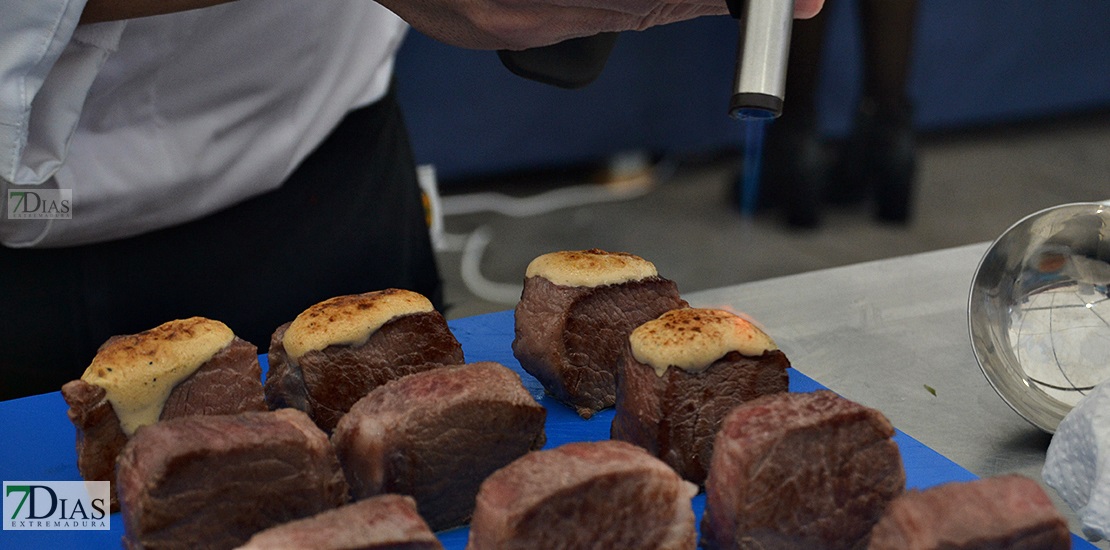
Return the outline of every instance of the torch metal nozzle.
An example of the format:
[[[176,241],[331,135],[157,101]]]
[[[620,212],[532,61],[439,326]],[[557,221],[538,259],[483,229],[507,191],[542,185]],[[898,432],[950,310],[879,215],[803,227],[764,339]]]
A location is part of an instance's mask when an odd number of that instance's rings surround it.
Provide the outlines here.
[[[740,34],[734,83],[729,112],[734,118],[776,118],[782,111],[794,9],[794,0],[731,0],[731,2],[743,2],[739,15]]]

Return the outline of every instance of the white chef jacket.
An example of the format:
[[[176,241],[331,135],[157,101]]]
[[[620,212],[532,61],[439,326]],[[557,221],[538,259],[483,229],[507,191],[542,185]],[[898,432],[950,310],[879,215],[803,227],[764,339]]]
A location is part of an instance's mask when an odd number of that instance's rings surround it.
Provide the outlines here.
[[[0,243],[13,247],[75,245],[121,238],[185,222],[277,187],[349,110],[371,103],[385,95],[391,77],[394,55],[408,26],[393,14],[372,0],[243,0],[209,8],[127,21],[77,26],[85,0],[0,0],[0,170],[1,204],[6,204],[9,189],[25,185],[72,190],[71,219],[11,220],[0,212]]]

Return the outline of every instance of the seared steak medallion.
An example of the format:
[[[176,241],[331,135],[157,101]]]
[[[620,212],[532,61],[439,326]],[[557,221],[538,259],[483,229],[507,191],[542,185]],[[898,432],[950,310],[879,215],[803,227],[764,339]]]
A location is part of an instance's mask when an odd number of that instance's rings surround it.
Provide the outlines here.
[[[638,447],[619,441],[569,443],[553,449],[530,453],[494,473],[482,484],[470,529],[468,550],[529,550],[587,548],[621,548],[651,550],[675,549],[692,550],[696,543],[696,529],[691,499],[697,492],[696,486],[683,480],[668,466]]]
[[[441,550],[443,546],[417,512],[415,502],[411,497],[399,495],[383,495],[355,502],[311,517],[286,523],[255,534],[240,550],[269,550],[277,548],[295,548],[321,550]]]
[[[670,311],[636,328],[632,333],[622,354],[617,376],[616,409],[610,436],[641,446],[674,468],[684,478],[699,485],[705,482],[716,435],[722,419],[735,406],[763,395],[788,391],[789,361],[764,332],[739,316],[722,310],[684,308]]]
[[[1040,485],[1028,478],[1017,475],[1005,475],[966,482],[952,482],[919,491],[909,491],[893,501],[872,532],[869,548],[876,550],[933,549],[1063,550],[1071,547],[1071,537],[1065,521]]]
[[[811,393],[782,393],[761,397],[738,406],[726,416],[716,439],[706,486],[706,508],[702,528],[702,544],[709,549],[738,548],[812,548],[845,549],[866,547],[869,533],[891,500],[904,492],[905,475],[899,450],[892,438],[894,429],[882,413],[823,390]]]
[[[324,433],[301,411],[287,409],[273,412],[249,412],[232,415],[181,417],[142,427],[133,436],[120,455],[117,484],[125,530],[124,545],[130,548],[233,548],[246,542],[255,532],[292,520],[307,517],[345,503],[348,488],[333,449]]]
[[[541,448],[545,441],[544,424],[546,412],[523,387],[519,375],[498,363],[483,362],[445,367],[404,377],[381,386],[356,403],[340,421],[331,437],[356,500],[387,492],[414,496],[421,514],[435,531],[463,524],[471,517],[479,485],[491,473],[530,451]]]
[[[449,329],[444,318],[424,296],[407,290],[389,289],[364,294],[335,297],[310,307],[291,322],[280,326],[272,336],[268,357],[270,366],[265,387],[266,400],[271,409],[290,407],[304,411],[324,430],[330,432],[354,403],[375,388],[391,380],[444,365],[464,363],[462,348]]]
[[[623,253],[613,253],[595,250],[556,252],[537,257],[528,267],[521,298],[515,310],[515,338],[512,344],[514,354],[525,371],[537,378],[552,396],[574,408],[581,417],[588,418],[615,403],[615,381],[617,364],[624,342],[635,327],[672,309],[686,306],[674,282],[658,276],[654,265],[640,257]]]
[[[104,343],[81,378],[64,384],[60,392],[69,406],[67,415],[76,428],[78,469],[85,480],[114,481],[117,456],[137,427],[161,420],[191,415],[209,415],[266,410],[256,346],[236,337],[224,323],[202,318],[190,318],[165,323],[156,328],[133,335],[115,336]],[[113,511],[119,507],[113,490]]]

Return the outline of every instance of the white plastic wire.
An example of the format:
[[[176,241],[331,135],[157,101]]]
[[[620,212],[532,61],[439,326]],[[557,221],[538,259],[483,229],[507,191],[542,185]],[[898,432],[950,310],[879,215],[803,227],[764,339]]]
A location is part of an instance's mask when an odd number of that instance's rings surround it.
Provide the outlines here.
[[[484,300],[497,303],[514,304],[519,300],[522,290],[522,285],[491,281],[483,276],[480,268],[483,255],[485,250],[492,238],[492,232],[488,226],[483,225],[472,231],[466,240],[460,262],[460,271],[464,283],[470,292]]]
[[[435,217],[442,221],[443,217],[489,212],[516,218],[523,218],[544,214],[563,209],[610,202],[626,201],[645,195],[651,191],[653,185],[610,185],[584,184],[556,189],[528,197],[519,197],[493,192],[484,192],[461,195],[441,196],[435,192]],[[481,272],[481,260],[493,236],[489,225],[483,225],[466,235],[444,233],[440,222],[434,239],[436,250],[462,253],[460,263],[460,275],[468,291],[485,301],[504,304],[514,304],[519,300],[523,285],[488,280]],[[653,169],[653,179],[658,183],[673,173],[674,166],[669,163],[659,163]],[[424,175],[434,180],[434,171],[426,171]]]
[[[491,212],[515,218],[522,218],[544,214],[561,209],[607,202],[623,201],[641,196],[650,191],[650,186],[606,186],[594,184],[587,184],[556,189],[528,197],[517,197],[495,192],[488,192],[442,197],[441,204],[444,216],[471,214],[485,212]]]

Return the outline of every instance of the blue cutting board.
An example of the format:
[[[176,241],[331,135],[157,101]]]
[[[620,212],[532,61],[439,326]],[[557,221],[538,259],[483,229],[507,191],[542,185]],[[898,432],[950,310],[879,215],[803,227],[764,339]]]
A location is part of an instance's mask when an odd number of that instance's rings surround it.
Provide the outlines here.
[[[67,407],[59,392],[0,402],[0,481],[37,481],[80,480],[76,465],[75,430],[66,415]],[[572,410],[545,395],[540,383],[523,371],[512,354],[511,343],[514,335],[512,311],[506,311],[451,321],[448,325],[462,345],[467,362],[496,361],[520,373],[526,387],[548,411],[546,430],[548,449],[569,442],[608,439],[613,410],[601,411],[589,420],[583,420]],[[119,549],[123,530],[123,520],[116,514],[111,517],[111,529],[106,531],[0,531],[0,548],[43,549],[48,548]],[[898,430],[895,437],[904,461],[908,488],[923,488],[949,481],[965,481],[975,479],[975,475]],[[465,527],[438,533],[447,550],[460,550],[465,547],[468,531]],[[790,368],[790,391],[807,392],[824,388],[821,384]],[[693,506],[699,526],[705,503],[704,493],[693,498]],[[1073,535],[1073,548],[1096,548],[1084,539]],[[261,356],[263,371],[267,369],[265,357]]]

